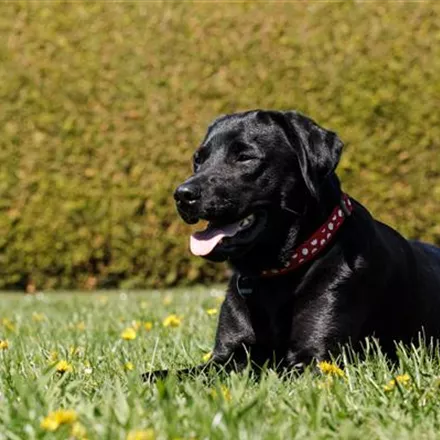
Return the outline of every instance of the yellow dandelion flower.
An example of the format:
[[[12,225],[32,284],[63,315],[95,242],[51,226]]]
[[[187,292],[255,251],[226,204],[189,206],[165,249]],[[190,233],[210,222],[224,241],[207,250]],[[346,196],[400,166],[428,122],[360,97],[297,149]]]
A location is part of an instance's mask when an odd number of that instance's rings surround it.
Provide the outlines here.
[[[84,331],[86,329],[86,325],[84,321],[81,321],[76,324],[76,329],[82,331]]]
[[[232,397],[229,389],[224,385],[221,386],[221,391],[224,399],[227,401],[231,401]]]
[[[210,308],[206,310],[207,314],[210,316],[216,315],[218,313],[218,309],[216,308]]]
[[[47,319],[45,315],[43,313],[33,312],[32,315],[32,320],[35,322],[41,322]]]
[[[153,327],[153,323],[150,321],[148,321],[144,323],[144,329],[147,331],[151,331],[151,330]]]
[[[232,397],[230,391],[225,385],[221,385],[220,389],[220,393],[224,400],[229,401],[227,402],[231,401]],[[217,389],[211,389],[210,391],[210,395],[214,398],[218,398],[216,397],[218,396]]]
[[[172,314],[168,316],[163,320],[163,326],[166,327],[176,327],[180,326],[181,322],[181,318],[179,317],[175,314]]]
[[[43,419],[40,424],[41,429],[45,430],[46,431],[52,432],[58,429],[59,425],[59,423],[53,418],[48,416]]]
[[[69,410],[60,409],[51,413],[55,419],[60,425],[65,424],[71,424],[77,421],[77,413],[73,410],[67,409]]]
[[[396,381],[401,384],[403,385],[407,385],[410,381],[411,380],[410,376],[406,373],[405,374],[396,376]]]
[[[166,295],[163,300],[163,304],[166,305],[170,305],[172,302],[172,296],[170,295]]]
[[[73,410],[68,410],[60,409],[49,413],[47,417],[46,417],[41,421],[40,426],[44,430],[53,432],[53,431],[57,430],[60,425],[67,424],[71,424],[77,421],[77,413]]]
[[[130,371],[131,371],[135,368],[134,367],[133,363],[130,362],[126,362],[124,366],[125,370]]]
[[[397,383],[398,383],[404,386],[408,385],[411,379],[409,375],[405,373],[406,374],[396,376],[395,379],[390,380],[387,385],[383,386],[384,391],[388,392],[391,391],[395,388],[396,384]]]
[[[63,374],[67,372],[72,372],[73,370],[73,369],[72,365],[67,362],[66,360],[60,360],[56,365],[56,371]]]
[[[0,340],[0,348],[1,350],[5,350],[9,348],[9,344],[7,340]]]
[[[202,358],[204,362],[208,362],[211,359],[212,355],[212,351],[209,352],[205,353],[207,354],[204,354]]]
[[[132,322],[132,326],[137,332],[140,329],[141,325],[142,324],[138,321],[134,320]]]
[[[148,429],[146,430],[141,430],[143,431],[138,430],[134,431],[130,431],[127,436],[127,440],[152,440],[156,439],[154,431],[152,429]]]
[[[86,440],[87,438],[87,433],[86,429],[81,423],[77,422],[75,422],[72,426],[71,432],[71,436],[75,439],[80,440]]]
[[[342,369],[339,368],[336,364],[329,362],[326,361],[322,361],[318,363],[318,368],[320,369],[322,373],[335,376],[344,377],[345,375]]]
[[[125,340],[133,340],[135,339],[137,334],[135,329],[131,327],[127,327],[121,334],[121,338]]]
[[[395,386],[395,380],[393,379],[389,381],[388,384],[383,386],[384,391],[388,392],[393,390]]]
[[[7,318],[3,318],[2,320],[2,324],[7,330],[11,331],[15,331],[15,326],[13,322],[9,319]]]

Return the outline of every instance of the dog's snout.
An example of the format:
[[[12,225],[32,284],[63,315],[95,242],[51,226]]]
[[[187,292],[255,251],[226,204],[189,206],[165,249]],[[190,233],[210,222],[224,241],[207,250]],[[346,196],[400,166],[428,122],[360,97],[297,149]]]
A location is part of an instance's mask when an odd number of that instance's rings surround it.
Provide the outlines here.
[[[178,203],[193,204],[200,199],[201,192],[200,187],[194,184],[188,183],[184,183],[177,188],[174,194],[175,199]]]

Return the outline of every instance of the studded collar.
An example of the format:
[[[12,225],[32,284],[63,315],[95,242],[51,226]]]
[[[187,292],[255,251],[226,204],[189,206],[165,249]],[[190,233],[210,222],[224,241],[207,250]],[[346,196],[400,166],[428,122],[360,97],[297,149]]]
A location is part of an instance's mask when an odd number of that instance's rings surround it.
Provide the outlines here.
[[[296,269],[316,257],[331,241],[347,217],[351,215],[353,208],[352,202],[347,194],[343,193],[339,204],[334,209],[324,224],[323,224],[315,231],[313,235],[294,250],[291,258],[284,268],[264,270],[260,273],[259,277],[266,278],[283,275]],[[255,277],[247,277],[237,273],[236,282],[236,288],[239,295],[245,299],[253,295],[255,284]]]
[[[327,246],[343,223],[346,218],[350,216],[353,209],[352,203],[348,195],[343,193],[340,204],[335,207],[325,223],[316,230],[313,235],[294,250],[290,259],[283,268],[263,270],[260,275],[262,277],[271,277],[285,274],[301,266],[314,258]]]

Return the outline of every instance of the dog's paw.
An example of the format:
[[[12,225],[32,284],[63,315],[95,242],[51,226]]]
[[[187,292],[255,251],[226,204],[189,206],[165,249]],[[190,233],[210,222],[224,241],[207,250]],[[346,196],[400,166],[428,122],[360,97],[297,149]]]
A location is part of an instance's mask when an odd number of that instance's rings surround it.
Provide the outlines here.
[[[171,376],[175,377],[179,380],[186,378],[202,375],[206,376],[212,373],[217,374],[222,371],[222,367],[212,362],[209,362],[204,364],[188,368],[177,370],[156,370],[151,372],[147,372],[141,375],[143,382],[148,382],[153,383],[159,380],[163,380]]]
[[[169,376],[170,372],[169,370],[154,370],[156,371],[146,372],[141,375],[141,380],[144,382],[149,383],[153,383],[157,381],[158,380],[163,380]]]

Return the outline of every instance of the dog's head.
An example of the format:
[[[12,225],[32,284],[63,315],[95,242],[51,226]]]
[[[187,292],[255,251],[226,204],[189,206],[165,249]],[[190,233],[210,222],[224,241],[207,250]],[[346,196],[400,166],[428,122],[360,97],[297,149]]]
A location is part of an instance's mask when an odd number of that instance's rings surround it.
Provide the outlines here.
[[[335,134],[322,128],[310,119],[296,112],[280,112],[256,110],[221,117],[215,120],[209,128],[205,138],[193,156],[194,174],[177,188],[174,195],[179,213],[186,222],[193,224],[202,219],[209,221],[208,228],[192,236],[190,245],[193,253],[215,261],[232,260],[245,254],[258,243],[270,240],[281,226],[280,220],[290,214],[299,218],[311,200],[319,199],[321,183],[334,171],[340,158],[342,143]]]

